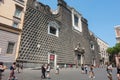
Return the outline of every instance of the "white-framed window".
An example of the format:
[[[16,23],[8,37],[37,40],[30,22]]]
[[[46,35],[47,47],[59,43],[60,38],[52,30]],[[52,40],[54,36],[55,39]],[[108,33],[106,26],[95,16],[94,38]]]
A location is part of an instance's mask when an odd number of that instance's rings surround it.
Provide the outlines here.
[[[8,42],[7,53],[8,54],[13,54],[14,46],[15,46],[15,42]]]
[[[78,31],[82,32],[82,25],[81,16],[82,18],[81,14],[78,13],[78,12],[73,9],[72,12],[72,23],[73,29],[77,30]]]
[[[51,21],[50,23],[49,21],[48,28],[48,34],[53,35],[58,37],[59,35],[59,27],[57,23],[53,21]]]
[[[19,27],[19,23],[17,22],[13,22],[13,27],[18,28]]]
[[[91,44],[90,47],[93,51],[94,49],[94,44]]]
[[[16,5],[16,8],[14,16],[18,18],[21,18],[21,16],[23,8]]]
[[[74,15],[74,24],[77,28],[79,26],[78,23],[79,23],[79,19],[77,15]]]

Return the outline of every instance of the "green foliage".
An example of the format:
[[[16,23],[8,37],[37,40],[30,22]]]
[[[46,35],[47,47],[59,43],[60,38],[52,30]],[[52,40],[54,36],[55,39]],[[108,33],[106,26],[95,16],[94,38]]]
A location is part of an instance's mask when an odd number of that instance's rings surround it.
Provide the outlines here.
[[[118,43],[114,46],[113,47],[109,47],[107,50],[107,53],[109,53],[109,61],[113,63],[115,62],[115,60],[114,56],[119,53],[120,53],[120,43]]]
[[[113,51],[113,48],[108,48],[107,51],[107,53],[111,54],[115,53]]]
[[[120,51],[120,43],[118,43],[113,47],[111,47],[107,49],[107,51],[110,55],[113,54],[111,55],[115,54],[118,54]]]

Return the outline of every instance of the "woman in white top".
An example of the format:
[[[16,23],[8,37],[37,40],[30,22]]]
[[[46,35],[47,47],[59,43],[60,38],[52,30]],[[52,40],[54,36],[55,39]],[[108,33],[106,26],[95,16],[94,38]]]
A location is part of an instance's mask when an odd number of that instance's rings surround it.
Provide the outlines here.
[[[112,69],[113,69],[111,64],[109,62],[107,65],[107,70],[106,68],[107,72],[107,75],[109,79],[110,80],[112,80]]]
[[[48,64],[46,70],[47,74],[47,78],[50,78],[50,68],[51,70],[50,64]]]

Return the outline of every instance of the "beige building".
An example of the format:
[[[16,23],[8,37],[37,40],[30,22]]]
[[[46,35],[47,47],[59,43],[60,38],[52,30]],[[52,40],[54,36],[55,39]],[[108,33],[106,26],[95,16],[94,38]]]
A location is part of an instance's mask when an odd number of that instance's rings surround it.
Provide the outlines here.
[[[120,25],[116,25],[118,26],[115,26],[115,31],[117,43],[120,43]]]
[[[104,64],[109,61],[109,56],[106,50],[107,50],[109,46],[110,45],[99,38],[97,36],[97,41],[99,46],[101,58],[100,62],[102,63],[100,64]]]
[[[28,0],[0,0],[0,61],[2,61],[6,63],[10,63],[16,60],[18,54],[20,42],[21,33],[23,25],[23,22],[25,10],[26,2]]]

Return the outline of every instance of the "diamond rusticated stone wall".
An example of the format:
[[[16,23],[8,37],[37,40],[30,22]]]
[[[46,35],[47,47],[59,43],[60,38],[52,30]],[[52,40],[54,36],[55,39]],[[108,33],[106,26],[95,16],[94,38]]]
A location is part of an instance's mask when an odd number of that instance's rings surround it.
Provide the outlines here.
[[[93,53],[90,48],[90,41],[92,40],[90,35],[89,32],[87,22],[83,17],[82,20],[82,32],[77,32],[77,31],[73,29],[72,24],[71,13],[70,9],[67,9],[66,4],[62,3],[58,3],[59,7],[59,11],[58,14],[54,15],[49,11],[49,7],[44,5],[40,3],[38,3],[39,5],[40,6],[36,8],[34,5],[34,0],[28,0],[28,2],[26,12],[25,14],[24,25],[21,40],[19,55],[17,59],[19,61],[35,63],[47,63],[48,59],[48,54],[51,50],[52,51],[56,54],[57,54],[57,63],[62,64],[74,64],[75,53],[74,49],[75,49],[78,43],[80,43],[82,47],[86,48],[85,49],[85,55],[84,53],[85,58],[85,61],[83,61],[87,64],[90,64],[92,60]],[[59,26],[59,37],[48,34],[48,25],[50,21],[56,22]],[[97,52],[96,50],[96,52],[95,55]],[[39,44],[39,48],[38,46]],[[92,52],[92,56],[91,54]]]

